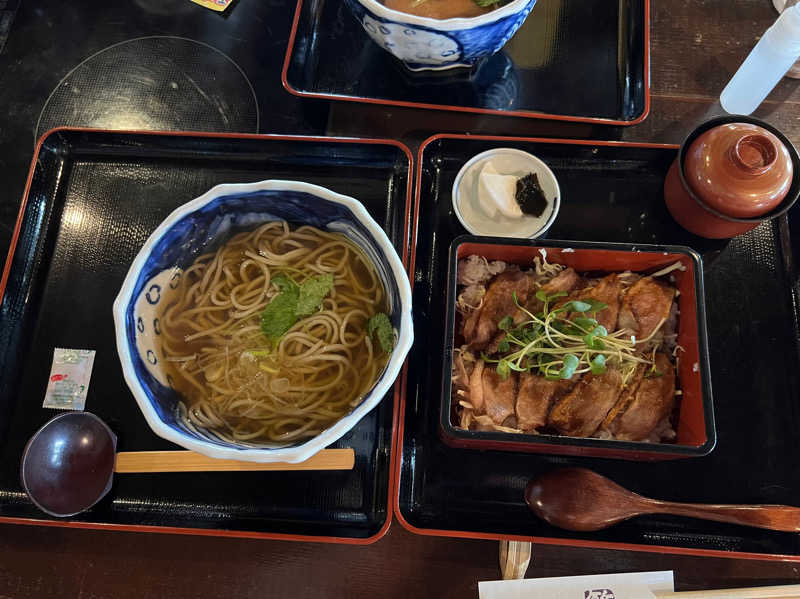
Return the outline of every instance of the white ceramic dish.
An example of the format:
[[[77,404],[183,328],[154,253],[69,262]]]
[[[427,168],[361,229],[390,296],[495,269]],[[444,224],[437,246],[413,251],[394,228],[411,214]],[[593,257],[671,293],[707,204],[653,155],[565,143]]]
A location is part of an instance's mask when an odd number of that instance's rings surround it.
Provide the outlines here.
[[[309,183],[271,180],[256,183],[218,185],[203,195],[181,206],[166,218],[147,240],[131,265],[113,308],[117,346],[125,379],[150,427],[156,434],[181,446],[211,457],[261,462],[301,462],[340,438],[383,399],[398,375],[413,341],[411,288],[405,269],[388,237],[358,200]],[[196,427],[186,416],[186,408],[170,384],[169,376],[161,366],[159,306],[168,300],[172,282],[197,256],[230,237],[236,230],[250,230],[264,222],[282,219],[294,224],[302,223],[344,234],[362,248],[372,260],[388,294],[390,317],[398,341],[385,369],[372,388],[352,411],[315,437],[291,446],[235,441],[221,433]]]
[[[561,196],[557,179],[548,166],[539,158],[521,150],[510,148],[496,148],[478,154],[464,164],[455,178],[452,190],[452,200],[455,213],[462,225],[472,234],[485,236],[527,238],[536,238],[544,235],[556,219],[560,208]],[[520,218],[510,218],[498,214],[491,218],[481,205],[478,199],[479,175],[484,166],[490,161],[500,174],[521,177],[533,172],[537,174],[540,185],[548,202],[548,206],[540,217],[525,215]]]

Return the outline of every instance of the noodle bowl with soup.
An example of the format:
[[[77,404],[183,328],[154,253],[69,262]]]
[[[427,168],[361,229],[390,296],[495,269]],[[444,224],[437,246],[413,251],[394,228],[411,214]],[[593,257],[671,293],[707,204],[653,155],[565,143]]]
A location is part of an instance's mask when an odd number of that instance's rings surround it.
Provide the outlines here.
[[[202,255],[182,274],[174,301],[165,306],[160,320],[163,340],[162,351],[178,391],[188,400],[190,419],[199,426],[218,429],[238,440],[290,441],[316,435],[358,403],[382,371],[394,346],[393,332],[389,329],[384,348],[368,325],[387,318],[385,292],[372,264],[358,247],[342,235],[306,226],[292,230],[287,221],[271,221],[250,232],[239,233],[215,252]],[[293,296],[308,306],[289,306]]]
[[[385,395],[399,371],[412,340],[410,286],[402,264],[387,236],[357,201],[313,185],[281,180],[253,184],[220,186],[178,209],[153,233],[133,263],[114,306],[118,347],[125,377],[150,426],[158,434],[185,447],[215,457],[264,461],[302,461],[343,435]]]

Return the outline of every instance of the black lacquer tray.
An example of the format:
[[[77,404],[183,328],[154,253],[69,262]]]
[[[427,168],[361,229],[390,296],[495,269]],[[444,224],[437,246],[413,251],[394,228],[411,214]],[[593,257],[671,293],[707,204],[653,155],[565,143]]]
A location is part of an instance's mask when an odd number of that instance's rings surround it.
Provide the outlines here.
[[[672,219],[663,203],[662,182],[677,153],[677,146],[560,140],[437,136],[422,144],[418,164],[416,249],[413,259],[416,338],[426,335],[428,343],[415,345],[409,356],[407,387],[400,420],[396,516],[408,528],[420,534],[527,540],[546,543],[759,558],[800,559],[799,535],[668,516],[640,517],[596,533],[573,533],[554,528],[529,513],[522,492],[529,478],[563,465],[581,465],[595,470],[644,495],[676,501],[755,504],[766,503],[798,505],[800,489],[800,365],[796,263],[798,247],[789,230],[800,225],[796,215],[766,223],[745,235],[727,242],[705,240],[685,232]],[[639,463],[609,459],[564,457],[451,448],[439,438],[441,371],[430,358],[443,352],[448,247],[453,239],[464,232],[451,207],[451,186],[458,170],[473,155],[493,147],[513,147],[529,151],[545,161],[559,179],[562,197],[561,212],[548,234],[552,239],[683,245],[698,251],[703,257],[711,374],[718,440],[709,456],[653,463]]]
[[[54,347],[95,349],[97,353],[85,408],[103,418],[118,436],[120,451],[176,449],[151,432],[124,382],[117,355],[111,307],[130,263],[152,230],[176,207],[220,183],[286,179],[315,183],[359,199],[388,234],[402,257],[408,254],[411,155],[405,146],[393,141],[276,136],[222,136],[210,134],[151,134],[59,129],[44,136],[36,152],[4,278],[0,330],[0,521],[237,536],[272,537],[359,543],[375,542],[388,528],[391,518],[388,500],[393,491],[392,446],[398,399],[392,392],[348,434],[333,446],[355,449],[355,469],[345,472],[194,473],[116,475],[111,493],[89,512],[66,520],[50,521],[29,502],[19,483],[19,465],[22,449],[32,433],[58,411],[41,408]]]
[[[538,0],[523,26],[500,52],[483,60],[472,69],[412,72],[370,39],[342,0],[299,0],[283,69],[283,84],[289,92],[303,96],[403,106],[622,125],[641,123],[649,111],[649,0]]]

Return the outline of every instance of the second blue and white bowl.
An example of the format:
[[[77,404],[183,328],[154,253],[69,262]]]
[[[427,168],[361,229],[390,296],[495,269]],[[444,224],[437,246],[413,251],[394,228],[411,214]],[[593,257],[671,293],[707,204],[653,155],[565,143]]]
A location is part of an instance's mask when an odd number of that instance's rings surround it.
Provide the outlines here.
[[[152,430],[160,436],[186,448],[212,457],[262,462],[301,462],[342,437],[382,400],[398,376],[413,339],[410,283],[402,263],[388,237],[359,201],[318,186],[301,182],[272,180],[256,183],[218,185],[203,195],[179,207],[153,232],[132,263],[113,308],[117,346],[125,380]],[[396,334],[396,345],[383,372],[358,406],[317,436],[303,442],[289,445],[235,441],[223,432],[203,429],[194,425],[187,416],[187,409],[162,364],[159,317],[182,273],[200,255],[217,248],[234,234],[273,220],[285,220],[294,225],[304,224],[343,234],[365,251],[375,266],[387,293],[391,322]]]
[[[389,9],[377,0],[344,0],[368,34],[376,43],[399,59],[411,70],[441,70],[459,67],[471,67],[481,58],[492,55],[501,49],[520,27],[535,5],[536,0],[514,0],[499,8],[480,16],[467,18],[436,19],[417,16]]]

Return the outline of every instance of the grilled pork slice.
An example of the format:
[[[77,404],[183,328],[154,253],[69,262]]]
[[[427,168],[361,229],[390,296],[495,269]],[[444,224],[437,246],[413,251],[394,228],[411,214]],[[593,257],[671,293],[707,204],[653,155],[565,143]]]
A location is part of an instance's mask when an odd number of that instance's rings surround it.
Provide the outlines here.
[[[583,289],[575,292],[564,301],[575,300],[583,300],[592,299],[606,304],[607,308],[596,313],[595,318],[599,324],[606,328],[609,334],[617,329],[617,323],[622,299],[622,293],[623,289],[621,280],[617,274],[611,274],[599,280],[594,286],[587,289]],[[582,315],[577,313],[572,313],[568,316],[571,319]]]
[[[620,440],[640,441],[646,438],[661,421],[669,415],[673,407],[675,398],[675,370],[669,358],[664,353],[657,353],[655,359],[656,376],[648,376],[649,367],[641,367],[641,376],[631,382],[618,403],[610,413],[603,424],[603,428]]]
[[[567,268],[539,288],[547,295],[552,295],[562,291],[568,293],[580,285],[582,280],[578,274],[571,268]],[[542,310],[544,305],[535,295],[538,290],[534,288],[535,284],[531,281],[532,286],[526,302],[520,301],[520,304],[525,306],[526,310],[532,314],[536,314]],[[499,344],[505,337],[506,333],[502,331],[498,331],[493,337],[490,343],[486,346],[485,351],[488,356],[497,353]],[[514,325],[519,325],[530,318],[527,314],[514,306],[513,319]]]
[[[485,406],[485,411],[495,424],[502,425],[508,417],[514,415],[515,400],[517,393],[518,377],[516,372],[512,372],[509,377],[504,380],[493,367],[484,367],[482,375],[483,393],[483,399]]]
[[[622,416],[622,415],[634,401],[636,390],[643,379],[646,372],[649,367],[647,364],[639,364],[630,380],[623,390],[613,408],[609,411],[599,429],[609,432],[613,422]]]
[[[675,289],[649,277],[643,277],[631,286],[623,298],[619,313],[618,327],[630,329],[638,340],[645,339],[651,335],[663,320],[668,318],[675,295]]]
[[[530,294],[527,302],[523,304],[529,313],[536,314],[542,310],[544,306],[543,302],[535,296],[536,291],[541,290],[548,296],[561,292],[569,293],[580,286],[583,281],[573,268],[567,268],[561,272],[552,279]],[[519,310],[514,314],[514,324],[520,324],[529,318],[523,311]]]
[[[581,279],[573,269],[568,268],[559,273],[549,281],[539,288],[548,295],[564,291],[568,293],[581,283]],[[521,301],[517,292],[517,297],[528,312],[535,314],[541,311],[544,305],[536,296],[535,276],[530,275],[530,286],[526,302]],[[487,355],[495,354],[500,343],[506,336],[505,331],[497,331],[485,349]],[[501,318],[513,313],[514,324],[518,326],[530,318],[526,313],[514,306],[514,310],[502,316]]]
[[[552,409],[548,418],[548,424],[556,429],[564,435],[576,437],[589,437],[596,432],[608,413],[615,404],[621,392],[622,377],[618,369],[610,368],[601,375],[586,374],[568,394],[556,402]]]
[[[589,292],[581,299],[593,299],[605,303],[607,308],[598,312],[596,318],[599,324],[605,327],[609,333],[616,330],[623,289],[620,277],[616,273],[605,277],[599,281],[597,285],[589,290]]]
[[[532,278],[518,270],[502,272],[489,285],[480,308],[474,311],[467,319],[464,326],[464,336],[466,341],[472,349],[482,349],[489,343],[496,334],[498,330],[497,326],[500,320],[506,316],[513,315],[517,310],[513,295],[515,291],[518,301],[523,305],[532,289]]]
[[[509,416],[513,416],[519,378],[514,371],[506,380],[500,376],[493,367],[485,364],[483,360],[477,360],[469,380],[469,400],[473,407],[475,415],[487,414],[495,424],[502,425]]]
[[[519,390],[516,402],[517,427],[526,432],[531,432],[546,425],[547,417],[554,402],[572,389],[578,381],[568,380],[549,380],[542,376],[525,372],[520,374]]]

